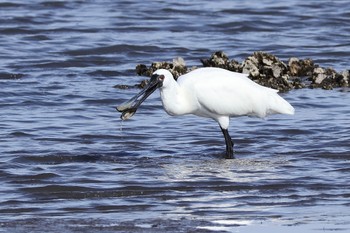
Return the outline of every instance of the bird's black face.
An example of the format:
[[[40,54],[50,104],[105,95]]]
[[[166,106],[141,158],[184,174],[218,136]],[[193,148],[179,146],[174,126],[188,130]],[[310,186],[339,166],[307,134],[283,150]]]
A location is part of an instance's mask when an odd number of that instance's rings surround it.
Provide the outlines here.
[[[122,112],[121,118],[122,120],[126,120],[133,116],[136,112],[137,109],[147,97],[151,95],[157,88],[162,87],[164,79],[164,75],[153,74],[149,82],[145,88],[132,98],[129,100],[125,102],[116,108],[119,112]]]

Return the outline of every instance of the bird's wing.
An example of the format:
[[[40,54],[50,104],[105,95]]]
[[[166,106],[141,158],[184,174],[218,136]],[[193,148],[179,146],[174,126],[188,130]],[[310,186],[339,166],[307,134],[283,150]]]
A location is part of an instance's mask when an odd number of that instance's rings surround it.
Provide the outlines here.
[[[200,68],[180,77],[178,80],[179,85],[185,88],[198,103],[200,108],[196,114],[212,117],[215,116],[238,116],[247,115],[265,117],[268,110],[269,96],[276,95],[277,90],[272,89],[259,85],[248,78],[246,74],[237,73],[217,68]]]
[[[207,111],[219,115],[232,116],[247,115],[251,114],[253,110],[254,96],[252,95],[255,90],[250,89],[244,82],[240,82],[236,80],[225,80],[225,79],[221,82],[216,81],[204,82],[200,83],[193,87],[197,97],[197,100],[202,108]]]

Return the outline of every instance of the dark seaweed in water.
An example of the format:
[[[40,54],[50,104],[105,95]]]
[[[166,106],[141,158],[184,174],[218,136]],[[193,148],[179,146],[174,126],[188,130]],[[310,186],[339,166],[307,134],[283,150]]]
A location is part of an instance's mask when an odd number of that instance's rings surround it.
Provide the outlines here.
[[[19,79],[25,76],[24,74],[16,73],[1,73],[0,71],[0,80],[3,79]]]
[[[169,117],[164,113],[157,92],[150,96],[138,110],[137,115],[127,121],[120,120],[115,108],[139,91],[135,89],[114,89],[113,85],[132,86],[145,78],[135,76],[135,65],[141,63],[149,65],[153,61],[168,61],[181,55],[189,68],[201,65],[200,60],[219,50],[226,51],[229,62],[233,59],[240,61],[231,65],[238,66],[256,51],[264,51],[279,58],[297,78],[289,80],[308,86],[339,78],[330,74],[326,67],[339,71],[349,69],[349,2],[344,0],[328,1],[228,1],[138,1],[59,1],[33,0],[29,1],[0,1],[0,8],[0,225],[0,232],[262,232],[349,232],[350,224],[349,202],[350,144],[349,132],[350,96],[349,88],[343,87],[328,91],[318,88],[293,90],[282,94],[296,109],[295,116],[273,116],[265,120],[250,118],[236,118],[231,120],[230,133],[236,143],[236,159],[229,161],[221,158],[225,150],[221,133],[214,121],[191,116]],[[310,62],[309,57],[320,68],[309,80],[314,69],[304,70],[299,68]]]

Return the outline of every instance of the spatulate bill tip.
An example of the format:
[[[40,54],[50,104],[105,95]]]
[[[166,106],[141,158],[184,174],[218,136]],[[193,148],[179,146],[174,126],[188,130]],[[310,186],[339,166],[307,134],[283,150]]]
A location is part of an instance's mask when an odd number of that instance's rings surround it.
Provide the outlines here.
[[[123,111],[120,118],[123,120],[127,120],[133,116],[135,114],[136,110],[134,109],[128,109],[124,111]]]

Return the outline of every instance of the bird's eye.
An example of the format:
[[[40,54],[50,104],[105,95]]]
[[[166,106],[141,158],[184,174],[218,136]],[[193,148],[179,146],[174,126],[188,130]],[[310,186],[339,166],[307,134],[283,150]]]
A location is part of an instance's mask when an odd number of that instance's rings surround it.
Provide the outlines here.
[[[165,77],[164,75],[162,75],[158,76],[158,77],[160,81],[164,81]]]

